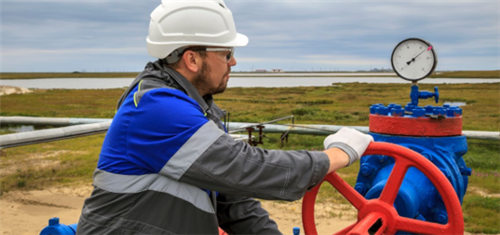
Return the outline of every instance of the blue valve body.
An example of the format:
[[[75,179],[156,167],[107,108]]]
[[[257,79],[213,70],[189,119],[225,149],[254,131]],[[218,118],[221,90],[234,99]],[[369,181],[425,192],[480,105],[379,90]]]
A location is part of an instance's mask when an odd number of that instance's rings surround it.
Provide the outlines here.
[[[468,178],[472,172],[471,168],[467,167],[462,157],[467,151],[467,144],[465,135],[461,135],[461,125],[458,132],[452,135],[438,135],[430,137],[427,132],[419,132],[417,122],[430,124],[449,123],[456,118],[462,118],[462,109],[456,106],[445,105],[441,106],[428,105],[424,107],[418,106],[418,100],[434,97],[437,103],[439,96],[437,86],[435,92],[419,91],[417,85],[413,85],[410,94],[411,102],[404,106],[391,104],[386,107],[382,104],[375,104],[370,107],[370,113],[374,120],[385,120],[389,123],[395,123],[399,120],[408,119],[403,122],[408,126],[397,126],[405,130],[414,130],[410,133],[425,133],[410,135],[400,135],[396,133],[409,133],[394,131],[395,125],[389,125],[383,130],[377,129],[380,123],[370,121],[370,130],[369,134],[373,136],[375,141],[394,143],[411,149],[419,153],[438,167],[451,183],[461,203],[466,192],[468,184]],[[448,223],[448,215],[441,197],[432,183],[422,172],[412,166],[406,173],[394,204],[399,216],[444,224]],[[360,168],[354,189],[368,199],[378,198],[385,186],[394,166],[394,159],[390,157],[381,155],[370,155],[360,158]],[[441,125],[443,133],[455,126]],[[387,116],[383,119],[376,119],[377,115]],[[429,122],[422,122],[422,119],[434,119]],[[408,234],[403,231],[396,234]],[[385,133],[386,129],[392,130]],[[376,134],[373,130],[378,130]]]

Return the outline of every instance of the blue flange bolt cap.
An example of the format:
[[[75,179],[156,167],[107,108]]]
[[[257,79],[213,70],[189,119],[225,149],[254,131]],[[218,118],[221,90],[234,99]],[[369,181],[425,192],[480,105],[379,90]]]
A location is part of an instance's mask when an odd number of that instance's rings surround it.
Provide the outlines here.
[[[45,227],[40,233],[40,235],[74,235],[76,234],[77,224],[68,225],[60,224],[59,222],[59,218],[55,217],[50,219],[49,220],[49,226]]]
[[[300,233],[300,228],[298,227],[294,227],[293,230],[293,235],[299,235]]]
[[[446,110],[442,107],[438,107],[440,106],[434,108],[436,109],[433,110],[433,114],[436,115],[441,116],[445,116],[446,114]]]
[[[387,116],[389,113],[389,108],[387,107],[382,106],[384,105],[380,105],[380,106],[376,108],[376,113],[379,115]]]
[[[390,113],[391,111],[391,116],[403,116],[404,114],[404,110],[403,110],[401,105],[394,105],[391,110]]]
[[[412,116],[415,117],[424,117],[426,113],[425,109],[421,107],[416,107],[413,109]]]

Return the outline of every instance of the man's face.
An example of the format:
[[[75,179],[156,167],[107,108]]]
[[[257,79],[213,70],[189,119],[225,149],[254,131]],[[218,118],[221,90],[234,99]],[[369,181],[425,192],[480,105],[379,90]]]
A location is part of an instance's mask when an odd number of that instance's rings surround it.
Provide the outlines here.
[[[213,95],[221,93],[225,91],[229,78],[229,74],[231,70],[231,67],[237,64],[235,58],[230,56],[228,51],[207,51],[207,56],[203,60],[201,68],[194,80],[194,85],[199,91],[203,91],[203,96],[208,94]],[[229,61],[227,58],[229,57]]]

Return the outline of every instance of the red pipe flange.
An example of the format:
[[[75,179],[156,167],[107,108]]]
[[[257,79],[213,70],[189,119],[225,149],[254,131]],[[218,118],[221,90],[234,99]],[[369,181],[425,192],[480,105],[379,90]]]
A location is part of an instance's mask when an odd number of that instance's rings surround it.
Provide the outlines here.
[[[323,181],[327,181],[331,184],[358,210],[358,221],[334,234],[394,234],[399,231],[404,231],[419,234],[463,234],[464,230],[464,221],[460,202],[453,187],[447,179],[435,165],[424,157],[412,150],[395,144],[379,142],[373,142],[369,146],[364,155],[385,155],[395,158],[395,164],[384,188],[379,198],[367,200],[355,190],[334,172],[326,176]],[[447,225],[423,221],[399,216],[393,205],[407,170],[411,167],[415,167],[428,177],[442,197],[447,212],[449,217]],[[304,195],[302,207],[302,219],[306,235],[317,235],[314,216],[314,206],[316,197],[321,183]],[[375,232],[372,226],[377,228]]]

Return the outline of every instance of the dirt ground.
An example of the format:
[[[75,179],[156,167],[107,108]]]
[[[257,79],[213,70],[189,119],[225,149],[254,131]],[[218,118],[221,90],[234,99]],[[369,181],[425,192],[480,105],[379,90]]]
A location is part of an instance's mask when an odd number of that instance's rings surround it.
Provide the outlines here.
[[[0,85],[0,96],[4,95],[15,94],[23,94],[32,92],[32,91],[26,88],[10,86],[2,85]]]
[[[53,217],[60,217],[60,224],[72,224],[78,222],[79,217],[84,200],[92,191],[92,186],[80,186],[82,187],[56,188],[40,191],[12,191],[5,194],[0,198],[0,235],[7,235],[39,234],[42,229],[48,225],[48,220]],[[355,210],[344,205],[318,204],[316,207],[316,225],[319,234],[332,234],[350,225],[355,222],[356,212]],[[282,233],[287,234],[292,234],[293,227],[301,227],[301,234],[304,234],[301,219],[301,201],[290,203],[267,201],[262,202],[264,208],[269,211],[270,215],[277,223]],[[333,219],[329,214],[342,211],[342,216],[335,216]],[[467,235],[471,233],[465,233]]]
[[[48,225],[48,220],[53,217],[59,217],[62,224],[70,224],[77,223],[84,200],[91,192],[92,186],[81,186],[83,187],[61,188],[56,188],[40,191],[12,191],[4,194],[0,199],[0,235],[39,234],[42,229]],[[284,234],[292,234],[293,227],[301,227],[301,235],[303,232],[301,217],[301,202],[285,203],[281,202],[263,201],[263,207],[267,209],[273,219],[277,222],[280,229]],[[343,210],[347,219],[331,218],[328,219],[326,214],[333,209],[323,209],[316,217],[317,226],[319,234],[331,234],[355,222],[354,215]]]

